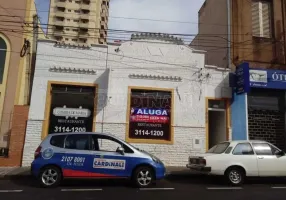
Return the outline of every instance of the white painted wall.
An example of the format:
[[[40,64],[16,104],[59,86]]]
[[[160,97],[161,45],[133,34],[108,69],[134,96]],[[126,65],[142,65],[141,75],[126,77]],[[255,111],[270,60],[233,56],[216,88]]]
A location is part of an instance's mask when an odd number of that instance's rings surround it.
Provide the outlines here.
[[[108,101],[103,114],[101,101],[98,104],[98,112],[96,116],[96,131],[110,132],[120,138],[125,139],[126,115],[127,108],[128,86],[136,86],[166,88],[175,89],[174,96],[174,145],[142,144],[133,144],[152,153],[161,158],[166,165],[173,166],[184,166],[187,161],[188,156],[197,152],[202,152],[206,150],[203,144],[201,149],[193,149],[193,140],[198,139],[205,140],[205,97],[231,97],[231,93],[228,87],[228,71],[220,70],[212,66],[204,67],[204,54],[201,52],[196,52],[188,47],[182,45],[178,45],[144,42],[143,41],[137,42],[125,42],[120,46],[108,46],[108,62],[106,62],[106,48],[100,47],[93,47],[89,50],[84,50],[53,47],[54,43],[43,42],[39,42],[35,76],[25,144],[23,160],[23,165],[29,165],[33,158],[33,153],[40,142],[42,123],[44,119],[44,114],[47,84],[48,80],[64,81],[75,82],[98,83],[100,89],[99,93],[107,93],[108,97]],[[98,75],[75,75],[49,72],[48,68],[55,64],[78,68],[93,68],[98,71]],[[129,78],[129,74],[136,74],[170,76],[178,76],[182,78],[182,82],[177,82],[157,80],[133,79]],[[108,83],[107,85],[106,76],[102,75],[106,69],[106,64],[110,71]],[[203,74],[200,82],[199,74]],[[114,51],[119,47],[119,51]],[[210,73],[209,77],[205,76]]]

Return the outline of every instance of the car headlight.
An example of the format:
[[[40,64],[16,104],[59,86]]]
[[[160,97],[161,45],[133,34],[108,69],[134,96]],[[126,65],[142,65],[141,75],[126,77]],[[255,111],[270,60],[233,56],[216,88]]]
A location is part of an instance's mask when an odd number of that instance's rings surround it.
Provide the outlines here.
[[[161,160],[154,156],[151,156],[152,160],[157,163],[162,163]]]

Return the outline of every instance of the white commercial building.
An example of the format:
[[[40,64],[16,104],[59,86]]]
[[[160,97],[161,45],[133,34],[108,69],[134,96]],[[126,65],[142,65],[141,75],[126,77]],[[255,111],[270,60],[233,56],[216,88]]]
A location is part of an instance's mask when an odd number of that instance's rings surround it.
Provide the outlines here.
[[[216,142],[227,139],[231,136],[229,107],[231,95],[228,78],[229,70],[213,66],[206,66],[204,52],[195,50],[183,44],[181,40],[167,35],[133,35],[131,41],[120,44],[96,45],[89,47],[70,46],[47,41],[39,41],[29,117],[27,126],[23,159],[23,166],[30,165],[33,159],[33,153],[44,137],[48,134],[60,132],[85,131],[108,132],[135,145],[159,157],[168,166],[184,166],[189,155],[204,151]]]

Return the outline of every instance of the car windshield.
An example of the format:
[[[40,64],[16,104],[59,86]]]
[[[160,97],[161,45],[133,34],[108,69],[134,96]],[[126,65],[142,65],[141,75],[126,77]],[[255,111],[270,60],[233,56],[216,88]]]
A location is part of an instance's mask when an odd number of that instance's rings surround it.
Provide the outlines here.
[[[208,153],[211,153],[220,154],[224,152],[228,147],[230,143],[228,142],[223,142],[225,143],[220,143],[214,146],[210,149],[206,152]]]

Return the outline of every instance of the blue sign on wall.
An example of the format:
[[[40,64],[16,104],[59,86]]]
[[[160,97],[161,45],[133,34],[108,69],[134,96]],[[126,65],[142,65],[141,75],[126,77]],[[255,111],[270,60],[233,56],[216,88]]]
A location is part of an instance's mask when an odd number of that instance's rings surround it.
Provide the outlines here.
[[[236,93],[239,94],[245,93],[249,92],[250,88],[250,84],[249,63],[243,63],[237,67],[236,70]]]
[[[249,73],[250,77],[250,87],[263,88],[282,89],[286,89],[286,71],[282,70],[272,70],[254,69],[250,69]]]

